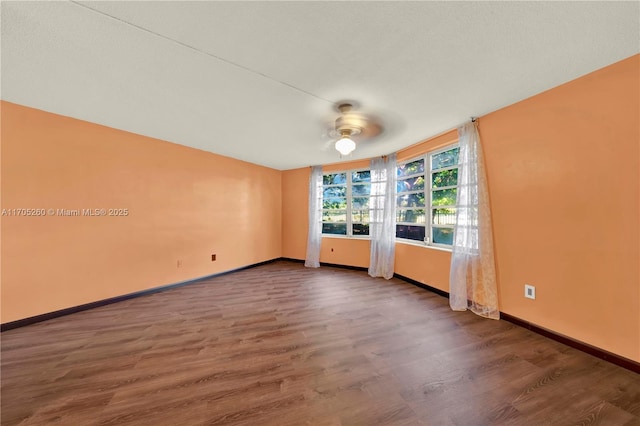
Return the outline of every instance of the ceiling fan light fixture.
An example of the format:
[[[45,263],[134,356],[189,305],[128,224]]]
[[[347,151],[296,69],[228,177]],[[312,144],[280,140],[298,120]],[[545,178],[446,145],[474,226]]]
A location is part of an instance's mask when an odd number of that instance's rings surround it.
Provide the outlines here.
[[[340,152],[340,154],[344,156],[348,155],[355,150],[356,146],[355,142],[346,135],[343,135],[335,144],[335,149]]]

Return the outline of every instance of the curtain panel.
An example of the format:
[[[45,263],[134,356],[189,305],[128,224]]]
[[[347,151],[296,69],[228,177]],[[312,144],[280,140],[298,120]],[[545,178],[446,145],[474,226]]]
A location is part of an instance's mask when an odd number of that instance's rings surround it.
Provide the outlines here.
[[[371,180],[370,209],[370,233],[371,241],[369,275],[373,277],[382,277],[386,279],[392,278],[394,273],[395,250],[396,206],[396,185],[395,181],[396,167],[396,153],[383,158],[375,158],[371,160]]]
[[[309,183],[309,199],[308,203],[309,207],[307,250],[306,249],[305,267],[318,268],[320,265],[320,254],[322,227],[322,181],[323,177],[322,170],[322,166],[313,166],[311,172]]]
[[[458,129],[460,149],[455,226],[450,275],[450,305],[453,310],[460,311],[468,309],[481,316],[493,319],[499,319],[499,312],[490,209],[488,188],[480,138],[477,128],[477,121],[466,124]]]

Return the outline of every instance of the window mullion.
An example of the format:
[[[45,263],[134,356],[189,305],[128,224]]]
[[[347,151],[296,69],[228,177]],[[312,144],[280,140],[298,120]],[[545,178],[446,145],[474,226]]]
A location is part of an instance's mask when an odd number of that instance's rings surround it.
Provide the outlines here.
[[[397,197],[401,197],[406,195],[419,194],[422,192],[424,192],[424,189],[420,190],[413,190],[409,191],[397,192],[396,195]]]
[[[432,190],[434,191],[438,191],[452,189],[457,189],[458,187],[458,185],[450,185],[446,186],[438,187],[433,187]],[[429,184],[432,185],[432,184],[433,183]]]
[[[428,177],[428,185],[426,181],[424,187],[425,195],[424,193],[425,201],[425,214],[429,214],[425,219],[425,228],[426,226],[425,235],[425,243],[430,244],[432,243],[432,215],[433,203],[432,196],[433,192],[432,187],[433,178],[432,174],[431,155],[426,153],[425,158],[425,181]]]
[[[460,168],[459,167],[459,164],[456,164],[456,165],[439,168],[433,169],[432,172],[437,173],[439,172],[451,170]]]
[[[347,181],[347,189],[346,193],[347,199],[346,213],[347,215],[346,219],[347,227],[347,231],[346,236],[353,236],[352,219],[352,206],[353,202],[352,195],[352,175],[353,174],[349,173],[349,178]]]
[[[400,176],[401,177],[396,176],[396,181],[401,181],[410,179],[418,177],[423,176],[423,172],[419,172],[408,175]]]

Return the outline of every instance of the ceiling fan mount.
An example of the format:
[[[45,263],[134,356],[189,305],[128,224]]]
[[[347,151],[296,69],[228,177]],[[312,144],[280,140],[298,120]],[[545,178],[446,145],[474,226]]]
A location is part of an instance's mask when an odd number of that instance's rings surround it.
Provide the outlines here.
[[[354,102],[350,101],[343,101],[336,103],[335,108],[341,115],[335,121],[333,134],[339,138],[335,144],[335,148],[343,155],[349,155],[356,147],[356,142],[351,138],[356,137],[360,141],[372,139],[381,134],[383,128],[379,120],[374,116],[364,114],[355,110]]]
[[[359,135],[367,124],[366,119],[362,116],[351,112],[353,109],[353,104],[349,103],[341,103],[336,106],[338,110],[342,115],[336,119],[335,124],[336,132],[342,136],[354,136]]]

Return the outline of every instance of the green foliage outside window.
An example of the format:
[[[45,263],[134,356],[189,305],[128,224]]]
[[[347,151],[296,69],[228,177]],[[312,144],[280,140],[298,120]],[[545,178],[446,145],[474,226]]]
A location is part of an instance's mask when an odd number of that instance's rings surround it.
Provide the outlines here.
[[[434,243],[450,245],[452,240],[453,226],[455,222],[458,172],[459,148],[455,147],[451,149],[421,158],[398,166],[397,173],[397,237],[421,241],[426,236]],[[425,169],[425,160],[430,161],[430,171]],[[431,235],[424,235],[425,230],[431,228]],[[430,214],[425,214],[425,208],[429,210]],[[429,185],[425,186],[427,178]]]
[[[322,217],[323,225],[322,230],[323,234],[356,235],[369,235],[369,203],[371,187],[371,173],[368,169],[363,171],[357,171],[327,174],[323,176],[323,213]]]

